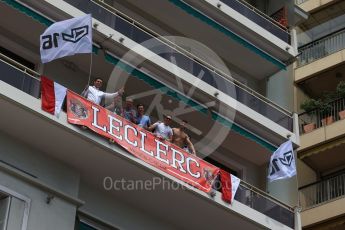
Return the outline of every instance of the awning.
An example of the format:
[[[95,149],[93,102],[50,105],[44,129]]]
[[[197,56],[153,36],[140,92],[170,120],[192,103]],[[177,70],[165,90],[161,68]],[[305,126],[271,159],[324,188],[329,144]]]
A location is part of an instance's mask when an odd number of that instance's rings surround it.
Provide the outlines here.
[[[305,159],[303,158],[309,157],[315,154],[318,154],[327,150],[333,149],[334,148],[343,144],[345,144],[345,137],[331,142],[326,143],[311,149],[301,153],[301,155],[300,159]]]

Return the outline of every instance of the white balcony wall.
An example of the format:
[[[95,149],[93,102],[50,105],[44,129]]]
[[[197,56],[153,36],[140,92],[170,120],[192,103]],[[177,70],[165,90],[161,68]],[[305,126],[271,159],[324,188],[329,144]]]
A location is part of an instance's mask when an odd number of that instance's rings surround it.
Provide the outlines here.
[[[158,230],[162,229],[171,230],[178,228],[171,223],[164,222],[158,218],[155,217],[142,210],[124,203],[120,200],[116,198],[113,194],[105,190],[99,190],[92,186],[88,185],[86,181],[81,181],[80,186],[80,198],[86,201],[86,203],[83,207],[79,208],[82,213],[87,213],[94,216],[99,217],[104,221],[117,227],[120,229],[131,229],[154,230]],[[151,205],[156,205],[153,200]]]
[[[26,143],[21,140],[17,140],[17,139],[6,134],[1,131],[0,134],[0,153],[2,161],[14,166],[37,177],[43,182],[72,196],[77,196],[78,190],[79,177],[78,173],[71,168],[65,165],[60,162],[46,156],[38,150],[30,147],[30,143]],[[46,151],[50,151],[47,148]]]

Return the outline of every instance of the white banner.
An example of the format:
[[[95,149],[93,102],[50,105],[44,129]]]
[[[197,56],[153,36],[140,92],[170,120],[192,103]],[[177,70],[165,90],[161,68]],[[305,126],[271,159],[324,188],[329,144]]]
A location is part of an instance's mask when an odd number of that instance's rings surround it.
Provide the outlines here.
[[[269,172],[268,178],[270,182],[281,179],[289,178],[295,175],[296,175],[296,167],[294,154],[292,144],[293,143],[289,140],[281,145],[273,154],[270,159]]]
[[[76,54],[77,53],[92,53],[92,28],[91,24],[92,18],[90,14],[84,16],[58,22],[53,24],[45,30],[45,31],[40,37],[40,50],[42,63],[46,63],[55,59]]]

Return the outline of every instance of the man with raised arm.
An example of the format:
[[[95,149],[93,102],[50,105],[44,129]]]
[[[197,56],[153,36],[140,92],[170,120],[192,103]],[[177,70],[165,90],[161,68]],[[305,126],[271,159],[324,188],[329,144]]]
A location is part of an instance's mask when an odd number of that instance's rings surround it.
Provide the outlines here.
[[[89,100],[99,105],[103,97],[104,98],[109,99],[113,99],[117,96],[120,95],[120,96],[124,93],[124,89],[122,88],[120,88],[118,92],[112,93],[106,93],[100,90],[101,86],[102,88],[103,81],[100,77],[94,79],[93,86],[89,86],[85,92],[83,92],[83,96],[84,96]]]

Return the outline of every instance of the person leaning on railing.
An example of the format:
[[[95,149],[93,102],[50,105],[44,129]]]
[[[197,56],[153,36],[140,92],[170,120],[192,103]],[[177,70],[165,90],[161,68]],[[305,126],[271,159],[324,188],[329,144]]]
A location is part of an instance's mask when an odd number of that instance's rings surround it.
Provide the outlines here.
[[[167,140],[167,141],[171,142],[173,134],[172,130],[170,126],[170,125],[172,118],[170,115],[164,115],[164,121],[162,122],[159,121],[155,123],[149,127],[148,128],[149,131],[153,131],[153,134],[157,137],[163,140]]]
[[[122,99],[120,95],[118,96],[116,96],[112,102],[108,105],[105,108],[114,113],[120,116],[124,116],[123,114],[122,103],[121,99]]]
[[[136,119],[135,119],[137,115],[137,111],[134,108],[133,103],[134,103],[132,98],[128,98],[127,96],[125,103],[125,105],[122,111],[123,113],[123,117],[127,120],[133,122],[131,123],[136,123]]]
[[[149,116],[147,115],[145,115],[145,109],[143,104],[138,104],[137,107],[137,116],[135,118],[135,123],[139,126],[145,129],[148,129],[151,125],[151,120]]]
[[[115,97],[120,95],[120,96],[124,93],[124,89],[122,88],[120,88],[117,92],[113,93],[106,93],[100,90],[100,87],[101,89],[103,83],[103,79],[98,77],[94,79],[93,86],[90,86],[86,87],[82,93],[82,95],[90,101],[94,102],[96,104],[100,105],[102,99],[114,99]]]

